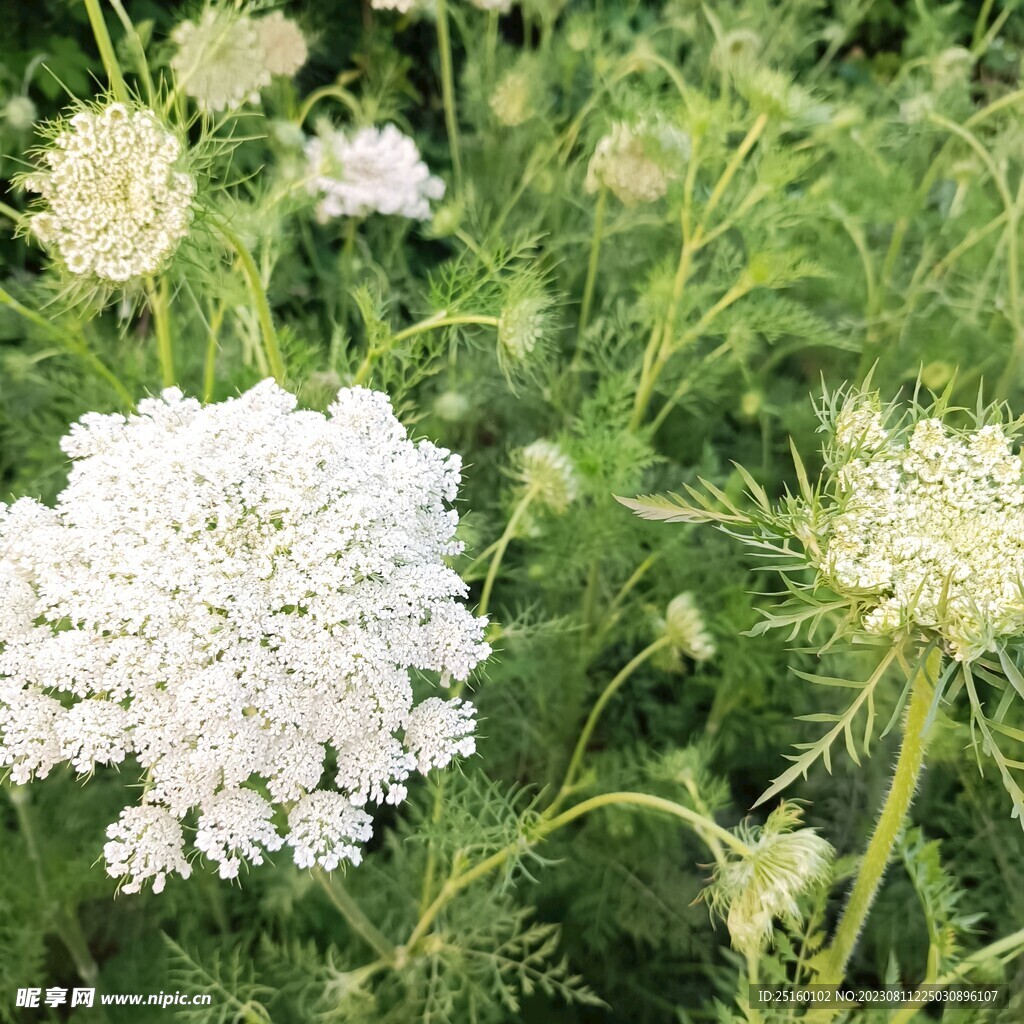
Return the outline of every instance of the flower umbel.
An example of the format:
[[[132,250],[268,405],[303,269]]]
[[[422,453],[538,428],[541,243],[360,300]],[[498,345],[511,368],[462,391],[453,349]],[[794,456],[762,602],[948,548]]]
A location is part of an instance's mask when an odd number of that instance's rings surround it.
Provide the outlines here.
[[[259,23],[245,15],[228,10],[207,8],[196,22],[186,21],[179,24],[170,36],[177,45],[177,50],[170,63],[179,87],[197,102],[201,110],[211,111],[231,110],[258,100],[260,90],[270,84],[273,69],[269,66]]]
[[[445,182],[431,174],[412,139],[404,135],[393,124],[382,127],[364,127],[352,133],[329,128],[307,142],[306,153],[313,177],[309,185],[310,193],[319,197],[318,212],[321,219],[364,216],[374,213],[424,220],[430,217],[429,201],[444,198]]]
[[[590,193],[606,186],[626,207],[656,201],[666,194],[670,181],[681,175],[691,150],[690,141],[686,133],[672,126],[658,122],[631,125],[619,122],[597,145],[587,171],[586,188]]]
[[[25,188],[40,194],[42,208],[30,218],[30,229],[39,240],[54,250],[72,274],[116,284],[156,273],[189,231],[196,185],[193,177],[179,169],[183,149],[176,136],[166,129],[152,110],[111,103],[97,108],[81,110],[59,126],[51,144],[40,153],[43,166],[21,179]]]
[[[67,760],[81,773],[134,756],[148,775],[142,806],[128,808],[108,833],[108,871],[129,877],[128,891],[173,872],[188,875],[181,821],[197,814],[196,848],[217,863],[225,879],[287,842],[301,866],[358,860],[358,845],[370,835],[370,818],[358,805],[403,799],[407,777],[473,751],[471,705],[434,698],[414,706],[410,669],[462,680],[489,652],[482,626],[460,602],[467,588],[443,560],[462,549],[454,537],[458,518],[452,509],[461,471],[460,458],[425,441],[412,443],[383,394],[359,388],[341,390],[327,415],[296,410],[295,398],[268,380],[235,399],[204,407],[174,389],[140,403],[137,416],[87,414],[62,443],[75,465],[54,509],[25,498],[0,512],[0,762],[22,783]],[[274,826],[275,805],[287,805],[291,831],[279,835]],[[329,749],[333,775],[322,779]]]

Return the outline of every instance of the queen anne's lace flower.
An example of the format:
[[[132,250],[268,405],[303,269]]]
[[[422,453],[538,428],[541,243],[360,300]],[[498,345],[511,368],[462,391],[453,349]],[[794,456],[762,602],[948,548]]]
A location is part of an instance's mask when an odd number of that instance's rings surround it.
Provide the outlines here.
[[[318,214],[324,220],[343,216],[352,217],[378,213],[422,220],[430,217],[429,201],[443,198],[445,186],[441,179],[430,174],[413,140],[402,134],[393,124],[382,127],[365,127],[350,133],[338,130],[329,130],[307,142],[306,151],[313,176],[309,185],[310,193],[319,197]]]
[[[407,13],[423,5],[424,0],[371,0],[371,7],[378,10],[392,10],[401,13]]]
[[[308,47],[304,36],[299,26],[280,11],[274,11],[254,21],[259,40],[264,53],[264,65],[271,74],[287,76],[292,76],[305,64],[308,57]]]
[[[270,84],[272,68],[268,66],[267,55],[258,21],[231,11],[207,8],[197,22],[185,21],[176,26],[171,36],[178,49],[170,62],[180,88],[204,110],[217,111],[236,108],[258,100],[260,90]]]
[[[172,389],[139,404],[138,416],[88,414],[72,428],[62,447],[74,461],[68,484],[53,510],[27,498],[0,508],[0,690],[0,762],[20,784],[67,760],[81,773],[134,756],[148,774],[143,806],[128,809],[109,831],[105,851],[110,874],[129,876],[128,892],[175,871],[188,875],[181,821],[197,814],[196,848],[218,863],[222,878],[287,842],[301,866],[357,860],[371,822],[359,803],[401,800],[408,776],[472,751],[472,709],[461,702],[428,701],[414,707],[410,669],[462,680],[490,652],[482,637],[484,623],[459,603],[467,588],[443,560],[462,549],[454,539],[460,458],[425,441],[413,444],[382,394],[356,388],[341,390],[328,415],[296,410],[293,397],[268,380],[236,399],[205,407]],[[272,821],[275,803],[290,805],[288,834],[278,836]]]
[[[70,272],[116,283],[155,273],[185,237],[192,219],[191,205],[196,189],[194,178],[177,169],[183,150],[177,138],[166,130],[151,110],[112,103],[95,110],[82,110],[73,115],[41,155],[46,167],[24,177],[24,187],[41,195],[44,208],[31,217],[30,227],[39,240],[55,249]]]
[[[579,491],[575,469],[572,461],[557,444],[543,438],[532,443],[520,452],[521,469],[520,476],[525,487],[534,491],[537,501],[557,514],[565,513]]]
[[[599,142],[588,167],[586,182],[587,191],[594,192],[603,187],[608,188],[624,205],[631,206],[655,201],[665,195],[671,180],[680,176],[691,151],[690,141],[686,133],[669,125],[653,122],[635,125],[618,123]]]
[[[906,428],[889,428],[876,406],[859,397],[840,410],[835,423],[833,459],[836,466],[836,507],[828,520],[822,572],[830,587],[868,602],[863,624],[871,632],[892,633],[912,625],[938,632],[955,658],[971,660],[982,652],[994,650],[998,640],[1024,632],[1024,463],[999,424],[989,424],[972,431],[954,431],[937,418],[921,419]]]
[[[122,886],[125,893],[140,893],[143,884],[152,879],[154,893],[163,892],[168,874],[176,873],[187,879],[191,873],[191,867],[183,855],[184,839],[181,823],[165,809],[151,805],[124,808],[118,821],[107,827],[108,841],[103,848],[109,874],[115,877],[127,877],[128,881]]]
[[[708,631],[702,614],[692,593],[685,592],[676,596],[668,605],[665,615],[665,628],[667,636],[673,649],[696,661],[703,661],[713,657],[716,651],[716,645],[713,637]]]

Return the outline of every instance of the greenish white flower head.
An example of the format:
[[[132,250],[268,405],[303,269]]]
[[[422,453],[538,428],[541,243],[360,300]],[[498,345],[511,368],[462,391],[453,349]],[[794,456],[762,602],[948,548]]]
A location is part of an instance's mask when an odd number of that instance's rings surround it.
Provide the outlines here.
[[[626,207],[653,202],[665,195],[672,180],[682,175],[691,151],[690,137],[679,128],[657,121],[634,124],[618,123],[599,142],[588,167],[585,186],[588,192],[596,192],[602,187],[608,188]]]
[[[497,121],[505,127],[515,127],[524,123],[537,113],[537,98],[535,94],[536,74],[526,67],[517,66],[506,72],[499,80],[489,100],[489,105]]]
[[[676,596],[669,604],[665,613],[664,626],[666,634],[673,648],[680,653],[696,661],[709,660],[716,652],[716,645],[713,637],[708,630],[700,609],[693,594],[688,591]]]
[[[35,103],[26,95],[17,95],[7,101],[2,110],[2,116],[7,125],[16,131],[25,131],[32,127],[37,119],[38,113]]]
[[[704,894],[712,910],[725,919],[733,947],[748,956],[758,956],[772,940],[774,920],[779,919],[796,926],[801,918],[798,898],[829,878],[834,849],[811,828],[796,828],[802,817],[800,809],[792,804],[782,803],[768,818],[763,826],[742,826],[736,831],[750,849],[749,855],[729,859],[718,867],[714,881]]]
[[[527,488],[535,493],[536,501],[556,514],[563,514],[578,495],[578,485],[574,464],[567,454],[555,443],[546,439],[539,439],[520,451],[520,479]]]
[[[289,77],[295,75],[308,59],[308,46],[304,35],[294,20],[288,18],[280,11],[274,11],[254,21],[256,30],[264,55],[264,65],[271,74]]]
[[[762,38],[752,30],[740,28],[726,32],[717,40],[710,54],[711,65],[720,72],[744,70],[759,59],[763,44]]]
[[[324,126],[319,136],[308,140],[305,149],[310,171],[309,192],[319,198],[317,213],[322,221],[342,217],[360,217],[375,213],[425,220],[431,216],[430,201],[443,199],[445,188],[443,180],[431,174],[413,139],[405,135],[393,124],[380,127],[368,126],[350,132]]]
[[[211,7],[206,9],[197,21],[183,21],[172,31],[171,38],[178,48],[170,62],[178,87],[195,100],[200,109],[213,112],[236,109],[248,102],[257,102],[261,89],[271,84],[271,73],[259,27],[255,20],[243,14]]]
[[[839,592],[864,600],[863,626],[868,632],[892,634],[911,629],[936,633],[954,658],[969,661],[1024,631],[1024,464],[1002,424],[984,421],[971,429],[955,429],[936,416],[926,416],[891,425],[873,397],[853,396],[837,414],[829,457],[834,473],[834,505],[828,509],[820,570],[826,583]]]
[[[151,109],[115,103],[79,111],[59,126],[50,144],[40,152],[40,168],[21,179],[25,188],[40,195],[41,203],[29,222],[32,233],[56,254],[71,274],[114,285],[157,273],[189,231],[196,188],[195,179],[182,169],[183,149],[177,137],[165,127]]]
[[[133,892],[149,881],[158,892],[169,874],[190,874],[182,823],[196,821],[195,845],[227,879],[286,845],[300,867],[357,862],[372,825],[364,804],[403,801],[408,778],[473,752],[474,708],[459,699],[413,701],[412,671],[462,680],[489,654],[481,620],[465,608],[466,585],[444,560],[461,552],[454,509],[461,468],[459,457],[426,441],[411,442],[384,394],[357,388],[341,389],[327,414],[296,410],[294,397],[267,380],[235,399],[204,407],[173,388],[140,403],[137,416],[87,414],[62,442],[74,462],[67,487],[52,509],[28,498],[0,508],[0,765],[19,786],[65,762],[82,775],[133,758],[148,777],[144,794],[107,829],[106,868]]]

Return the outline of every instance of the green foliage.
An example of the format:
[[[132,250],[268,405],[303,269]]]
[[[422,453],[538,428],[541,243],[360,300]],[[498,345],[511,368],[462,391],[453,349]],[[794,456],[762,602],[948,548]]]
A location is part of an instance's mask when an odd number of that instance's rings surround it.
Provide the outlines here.
[[[216,402],[273,373],[315,410],[353,383],[387,391],[410,431],[463,454],[459,571],[487,612],[494,655],[467,687],[479,710],[478,755],[415,784],[405,804],[377,809],[375,846],[331,888],[278,853],[231,885],[199,865],[160,896],[118,896],[101,868],[102,832],[143,772],[102,770],[84,786],[62,771],[32,785],[27,806],[5,780],[0,805],[0,1023],[23,1020],[17,988],[94,984],[98,992],[208,992],[211,1006],[173,1008],[182,1021],[429,1023],[794,1022],[791,1010],[749,1010],[747,981],[813,982],[888,787],[917,650],[847,640],[862,604],[811,583],[806,508],[820,506],[830,468],[809,395],[872,383],[886,401],[945,391],[947,405],[975,409],[979,390],[1024,412],[1022,28],[1013,3],[630,0],[524,0],[499,15],[456,0],[401,14],[348,0],[287,5],[311,44],[308,63],[239,110],[204,114],[174,85],[172,30],[199,7],[137,0],[99,3],[126,84],[188,140],[201,195],[190,238],[158,279],[83,297],[24,228],[29,196],[15,187],[44,121],[104,94],[108,78],[84,3],[9,4],[0,72],[0,498],[55,498],[68,476],[58,439],[86,411],[122,411],[168,384]],[[1022,843],[1003,791],[1022,814],[1019,646],[939,677],[929,761],[916,806],[845,976],[867,985],[953,979],[1020,983]],[[838,850],[831,879],[795,893],[758,959],[741,956],[698,898],[725,859],[715,827],[756,842],[782,791],[805,802],[806,823]],[[377,214],[331,220],[319,217],[302,146],[314,132],[392,122],[408,133],[448,189],[425,222]],[[524,495],[521,450],[544,438],[573,464],[573,499],[562,513]],[[657,646],[670,600],[692,593],[718,652],[699,662]],[[623,125],[666,132],[663,144],[629,149],[615,180],[591,173],[593,153]],[[684,815],[621,801],[589,805],[615,792],[655,797]],[[588,714],[616,686],[567,778]],[[110,1009],[109,1020],[147,1023],[167,1011]],[[1020,994],[993,1021],[1019,1020]],[[869,1024],[889,1018],[861,1009],[845,1019]]]

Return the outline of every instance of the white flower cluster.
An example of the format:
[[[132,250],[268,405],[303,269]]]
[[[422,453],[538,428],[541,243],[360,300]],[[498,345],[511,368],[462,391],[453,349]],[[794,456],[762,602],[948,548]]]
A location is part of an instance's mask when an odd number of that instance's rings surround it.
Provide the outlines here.
[[[674,650],[696,661],[704,661],[713,657],[716,652],[715,640],[708,630],[701,611],[693,594],[688,591],[676,596],[668,605],[665,615],[665,632]]]
[[[563,514],[578,495],[578,482],[574,464],[567,454],[555,443],[546,439],[540,439],[523,448],[519,456],[521,465],[520,478],[525,487],[533,492],[538,502],[556,514]]]
[[[401,13],[408,13],[417,8],[423,5],[423,0],[371,0],[370,6],[374,9],[379,10],[392,10]]]
[[[689,135],[673,126],[655,122],[633,126],[619,122],[599,141],[588,167],[585,185],[587,192],[596,192],[602,187],[608,188],[625,206],[654,202],[666,194],[670,181],[680,176],[691,151]]]
[[[296,410],[294,397],[268,380],[235,399],[204,407],[172,388],[140,404],[137,416],[87,414],[65,437],[62,448],[75,462],[55,509],[26,498],[0,509],[0,762],[20,784],[66,760],[81,774],[134,755],[146,774],[144,797],[107,830],[106,866],[134,892],[149,878],[158,891],[169,873],[189,874],[182,826],[197,815],[195,845],[227,878],[286,844],[301,867],[355,861],[371,830],[365,803],[402,800],[408,776],[474,752],[472,705],[433,698],[414,704],[409,670],[439,672],[442,680],[464,679],[488,653],[483,624],[459,602],[467,587],[443,559],[460,551],[452,508],[462,468],[459,457],[426,441],[410,442],[386,395],[360,388],[341,389],[328,414]]]
[[[443,198],[446,186],[441,179],[432,175],[422,159],[414,141],[389,123],[383,127],[365,127],[352,132],[325,128],[320,136],[307,140],[306,151],[312,177],[308,186],[311,194],[319,197],[318,215],[323,220],[341,217],[360,217],[375,213],[424,220],[430,217],[429,201]]]
[[[1024,632],[1024,464],[999,424],[989,424],[970,431],[951,429],[938,418],[921,418],[907,428],[887,429],[884,415],[860,396],[842,408],[835,423],[836,510],[829,520],[822,570],[827,582],[841,593],[869,597],[874,602],[863,622],[871,632],[890,633],[912,626],[936,631],[955,658],[969,660],[994,649],[1000,639]]]
[[[156,272],[186,234],[192,219],[191,205],[197,188],[193,177],[176,169],[183,150],[177,138],[146,108],[133,109],[119,102],[74,114],[42,154],[46,167],[24,177],[24,187],[41,195],[46,208],[31,217],[31,229],[40,241],[56,250],[69,271],[77,275],[89,275],[106,282],[120,283]]]
[[[298,25],[277,10],[257,19],[230,10],[208,7],[196,21],[185,21],[176,26],[170,38],[178,47],[170,62],[179,87],[203,109],[209,111],[230,110],[258,100],[260,90],[271,84],[272,75],[293,76],[305,63],[308,56],[307,43]]]

